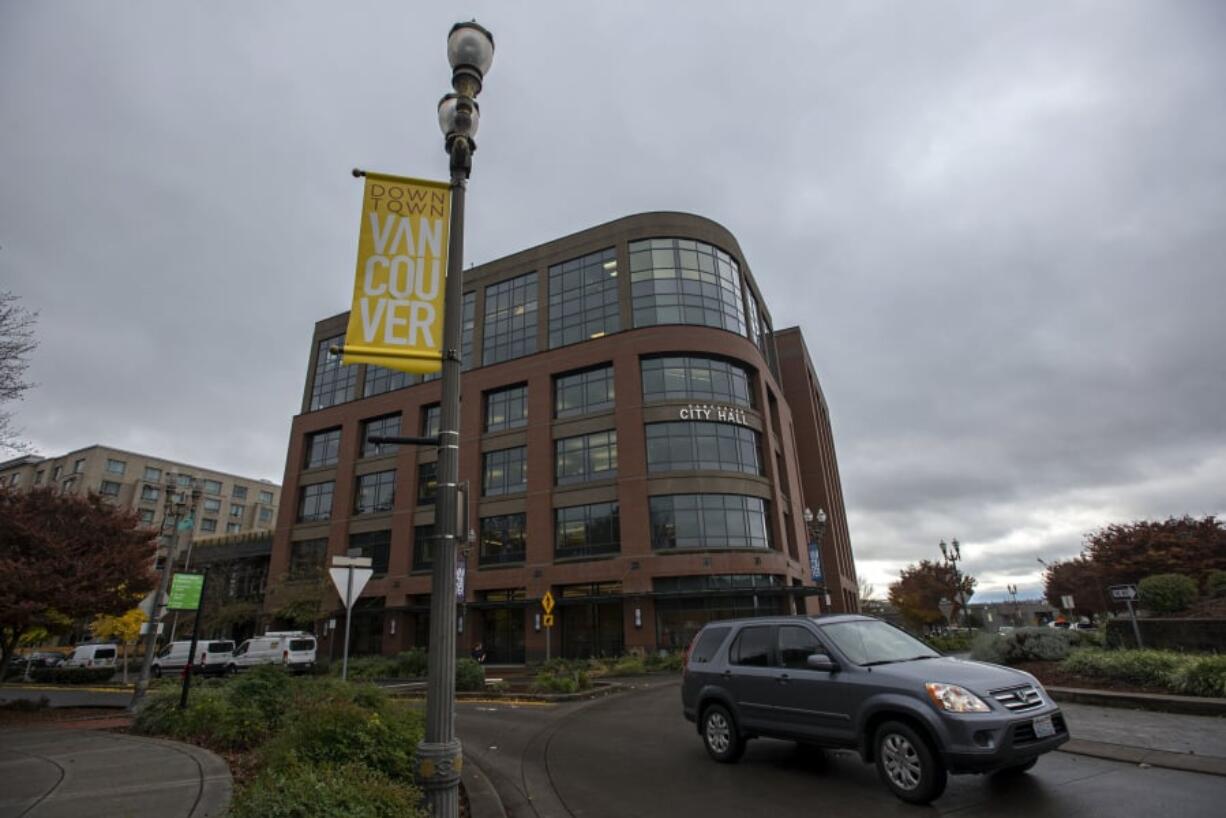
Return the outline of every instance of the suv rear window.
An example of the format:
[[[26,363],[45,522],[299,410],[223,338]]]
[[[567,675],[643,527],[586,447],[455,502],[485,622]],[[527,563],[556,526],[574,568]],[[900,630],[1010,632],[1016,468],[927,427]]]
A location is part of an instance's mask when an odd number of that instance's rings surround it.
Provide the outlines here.
[[[231,653],[234,649],[234,643],[229,641],[216,641],[208,643],[207,652],[211,654],[222,653]]]
[[[307,651],[315,649],[315,644],[313,640],[305,639],[294,639],[289,641],[289,650],[294,652],[301,651]]]
[[[110,659],[116,657],[116,650],[113,648],[105,648],[103,649],[99,649],[94,652],[94,659]]]
[[[764,667],[770,665],[771,643],[771,626],[753,626],[742,629],[730,651],[730,659],[733,664]]]
[[[716,652],[732,628],[724,626],[725,627],[711,627],[702,632],[689,658],[692,663],[705,663],[710,662]]]

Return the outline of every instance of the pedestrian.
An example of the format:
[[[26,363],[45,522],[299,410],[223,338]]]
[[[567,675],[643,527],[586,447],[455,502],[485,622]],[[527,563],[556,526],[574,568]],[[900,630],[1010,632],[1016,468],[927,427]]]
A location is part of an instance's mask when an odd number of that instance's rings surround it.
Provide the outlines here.
[[[486,657],[486,652],[481,642],[478,642],[474,647],[471,653],[472,658],[479,663],[484,664]]]

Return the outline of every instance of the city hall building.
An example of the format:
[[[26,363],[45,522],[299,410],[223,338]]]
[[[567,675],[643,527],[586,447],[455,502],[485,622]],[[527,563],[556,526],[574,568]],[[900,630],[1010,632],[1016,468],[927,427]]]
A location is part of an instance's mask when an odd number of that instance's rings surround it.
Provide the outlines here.
[[[826,403],[799,329],[777,331],[735,238],[712,220],[680,213],[645,213],[620,219],[466,270],[464,281],[460,477],[467,482],[470,537],[462,552],[461,651],[482,642],[490,662],[525,662],[551,655],[574,657],[683,647],[702,624],[714,618],[857,609],[855,573]],[[371,445],[371,435],[435,435],[439,424],[440,381],[367,365],[343,366],[330,349],[343,341],[348,312],[317,322],[310,350],[301,413],[293,419],[283,488],[285,496],[274,537],[265,610],[275,621],[279,595],[314,584],[333,555],[368,555],[376,572],[353,610],[352,652],[392,654],[427,642],[435,520],[436,450],[426,446]],[[328,589],[317,628],[323,654],[338,653],[344,619],[336,594]],[[804,508],[828,515],[820,536],[821,580],[813,578]],[[557,601],[552,630],[542,627],[540,600],[548,590]]]

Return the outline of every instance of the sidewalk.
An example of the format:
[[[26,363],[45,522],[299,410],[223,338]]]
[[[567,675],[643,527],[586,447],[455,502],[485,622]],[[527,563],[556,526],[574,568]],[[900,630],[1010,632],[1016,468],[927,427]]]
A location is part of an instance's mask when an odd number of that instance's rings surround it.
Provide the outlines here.
[[[1066,716],[1072,738],[1060,750],[1114,760],[1226,776],[1226,719],[1067,703],[1061,703],[1060,707]]]
[[[230,802],[232,783],[226,762],[206,750],[180,743],[103,732],[50,727],[0,730],[0,818],[75,818],[82,815],[102,817],[160,816],[191,818],[223,815]]]

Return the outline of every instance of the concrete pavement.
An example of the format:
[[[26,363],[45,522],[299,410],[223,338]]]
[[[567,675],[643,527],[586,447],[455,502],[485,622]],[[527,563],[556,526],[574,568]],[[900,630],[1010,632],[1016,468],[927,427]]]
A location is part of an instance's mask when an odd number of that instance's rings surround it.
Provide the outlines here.
[[[209,751],[181,743],[105,732],[44,727],[29,729],[0,729],[0,818],[52,818],[156,816],[160,818],[200,818],[223,815],[231,800],[232,780],[226,763]]]

